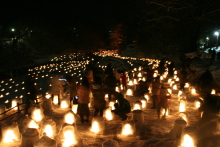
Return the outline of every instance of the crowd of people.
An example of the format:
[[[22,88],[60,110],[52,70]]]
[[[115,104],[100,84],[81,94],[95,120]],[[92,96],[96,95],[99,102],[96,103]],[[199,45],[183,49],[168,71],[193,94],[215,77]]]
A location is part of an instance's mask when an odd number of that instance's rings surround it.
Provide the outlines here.
[[[94,117],[98,116],[103,117],[103,112],[107,107],[105,97],[106,93],[108,96],[108,101],[113,101],[117,100],[117,102],[114,107],[115,107],[114,113],[119,116],[123,120],[127,120],[127,113],[130,113],[131,109],[130,104],[128,100],[124,98],[124,95],[127,90],[127,85],[130,80],[137,78],[137,74],[133,70],[125,71],[112,68],[112,61],[109,62],[105,71],[90,64],[85,71],[85,75],[77,85],[75,80],[72,76],[68,75],[64,76],[60,75],[56,75],[51,79],[53,84],[50,88],[50,93],[54,95],[58,95],[61,93],[68,96],[69,100],[69,107],[71,108],[72,104],[78,104],[77,112],[79,115],[82,123],[89,122],[90,115],[89,104],[93,100]],[[161,82],[160,77],[162,76],[166,69],[168,69],[168,76],[173,78],[174,74],[174,69],[175,67],[174,62],[167,63],[162,59],[158,65],[157,72],[158,70],[158,76],[154,78],[154,69],[147,65],[143,64],[142,67],[142,73],[146,80],[139,80],[135,91],[134,92],[134,96],[139,97],[144,96],[145,93],[151,92],[151,95],[152,105],[151,109],[155,109],[159,119],[166,119],[166,113],[169,108],[169,103],[170,95],[166,86]],[[214,80],[212,75],[208,69],[207,69],[196,82],[199,93],[204,99],[205,102],[209,97],[214,84],[213,85]],[[28,77],[27,82],[26,90],[29,91],[26,102],[29,108],[31,101],[38,103],[37,98],[37,91],[35,87],[33,82],[33,78]],[[180,84],[179,90],[184,91],[185,83],[189,81],[189,76],[190,72],[188,67],[183,64],[181,69],[178,71],[178,75]],[[115,91],[116,86],[122,87],[120,93]],[[161,108],[166,110],[161,118]],[[151,91],[149,90],[151,86]]]

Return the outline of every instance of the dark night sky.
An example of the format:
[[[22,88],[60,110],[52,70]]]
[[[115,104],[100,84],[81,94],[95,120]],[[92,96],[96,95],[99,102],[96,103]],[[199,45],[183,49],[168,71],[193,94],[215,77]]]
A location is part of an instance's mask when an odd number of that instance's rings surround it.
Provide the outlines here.
[[[42,2],[40,1],[34,1],[30,0],[30,1],[7,0],[1,0],[0,5],[0,11],[1,21],[7,23],[12,23],[15,21],[29,21],[43,19],[48,22],[52,21],[53,23],[55,22],[64,23],[68,22],[81,21],[88,24],[93,23],[98,21],[101,22],[105,21],[109,19],[116,21],[121,20],[121,13],[120,11],[123,7],[123,1],[118,2],[115,0],[111,1],[107,0],[102,1],[100,0],[87,0],[79,1],[81,0],[75,1],[77,0],[67,1],[63,0],[57,1],[48,1],[46,0]]]

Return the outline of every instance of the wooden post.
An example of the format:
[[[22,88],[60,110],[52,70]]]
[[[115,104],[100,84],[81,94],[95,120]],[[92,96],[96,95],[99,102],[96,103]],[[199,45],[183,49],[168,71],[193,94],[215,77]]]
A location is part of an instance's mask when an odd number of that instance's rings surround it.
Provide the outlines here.
[[[20,109],[19,105],[21,104],[17,103],[17,107],[18,109],[17,108],[18,112],[19,114],[21,112]]]

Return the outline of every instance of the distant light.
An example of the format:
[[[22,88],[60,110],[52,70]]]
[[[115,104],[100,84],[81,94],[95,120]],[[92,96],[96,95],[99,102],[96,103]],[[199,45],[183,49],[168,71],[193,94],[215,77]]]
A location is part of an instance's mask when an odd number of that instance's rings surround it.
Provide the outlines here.
[[[213,33],[217,36],[219,36],[219,32],[217,32]]]
[[[13,32],[16,30],[13,28],[10,30]]]
[[[205,38],[208,40],[209,40],[209,37]]]

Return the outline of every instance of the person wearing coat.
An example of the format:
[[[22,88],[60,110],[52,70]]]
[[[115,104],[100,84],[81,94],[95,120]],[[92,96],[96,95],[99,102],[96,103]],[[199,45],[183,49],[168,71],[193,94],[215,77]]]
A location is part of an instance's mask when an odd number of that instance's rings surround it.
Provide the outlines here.
[[[105,87],[107,91],[109,100],[113,99],[112,98],[113,93],[114,94],[117,83],[117,80],[113,73],[109,73],[106,78],[104,83],[105,85]]]
[[[66,78],[68,86],[69,96],[70,102],[70,106],[69,106],[71,109],[71,104],[74,99],[74,96],[77,96],[76,86],[76,82],[70,75],[66,75]]]
[[[124,72],[120,78],[121,78],[121,83],[123,87],[123,90],[126,91],[127,91],[127,78],[125,73]]]
[[[152,95],[153,93],[152,97],[153,105],[151,109],[156,109],[157,105],[159,101],[160,91],[162,84],[160,81],[160,76],[156,77],[155,81],[152,82]]]
[[[160,90],[160,97],[157,109],[157,114],[159,119],[160,119],[161,109],[162,108],[166,109],[165,110],[163,115],[162,117],[164,120],[166,116],[166,112],[167,112],[169,107],[167,99],[167,94],[169,94],[169,93],[166,87],[164,87],[163,83]]]
[[[117,101],[118,102],[114,104],[115,110],[111,110],[122,119],[122,121],[126,120],[128,116],[127,117],[127,113],[130,113],[131,112],[131,108],[130,103],[127,99],[124,98],[123,94],[116,92],[115,93],[115,98]]]
[[[94,80],[95,84],[94,82],[91,87],[93,88],[91,89],[94,101],[94,108],[95,110],[94,117],[98,115],[99,112],[100,117],[103,117],[103,112],[106,107],[105,94],[105,89],[103,85],[102,86],[102,81],[101,77],[95,77]]]
[[[182,68],[179,75],[180,89],[180,90],[184,90],[185,83],[187,82],[187,72],[185,68]]]
[[[82,123],[87,122],[89,122],[89,117],[90,113],[88,105],[90,101],[90,97],[89,96],[91,89],[90,90],[90,85],[88,81],[87,77],[83,77],[82,80],[81,86],[80,84],[77,89],[78,101],[78,105],[77,112],[79,115]],[[86,119],[84,119],[84,116],[86,116]]]

